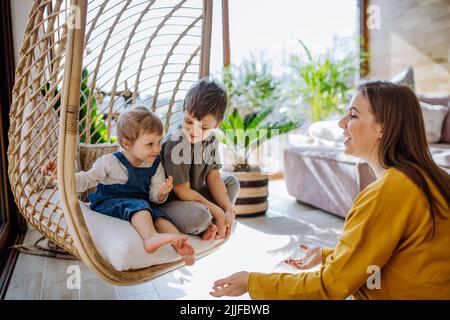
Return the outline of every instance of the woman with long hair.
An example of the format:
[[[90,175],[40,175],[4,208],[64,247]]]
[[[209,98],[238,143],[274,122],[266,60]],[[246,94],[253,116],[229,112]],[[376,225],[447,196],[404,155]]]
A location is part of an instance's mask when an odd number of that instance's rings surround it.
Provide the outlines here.
[[[339,122],[344,134],[345,153],[361,158],[369,164],[377,179],[357,196],[348,214],[337,246],[333,249],[309,249],[305,258],[300,260],[288,259],[288,263],[299,269],[306,269],[321,263],[320,271],[294,274],[284,273],[269,274],[240,272],[215,282],[211,294],[216,297],[242,295],[248,291],[252,299],[344,299],[351,295],[356,299],[450,299],[450,175],[436,165],[431,157],[426,139],[424,123],[419,102],[415,94],[409,87],[387,82],[376,81],[363,84],[359,87],[351,102],[348,112]]]

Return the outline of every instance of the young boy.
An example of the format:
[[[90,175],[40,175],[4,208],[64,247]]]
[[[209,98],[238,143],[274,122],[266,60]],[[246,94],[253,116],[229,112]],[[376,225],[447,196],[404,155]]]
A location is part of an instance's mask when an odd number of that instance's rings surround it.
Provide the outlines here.
[[[235,215],[233,207],[240,189],[238,180],[233,176],[221,177],[219,171],[221,167],[219,156],[218,140],[213,130],[218,127],[223,119],[227,104],[227,96],[223,87],[212,81],[204,79],[198,82],[188,91],[183,104],[184,117],[181,127],[166,136],[163,142],[162,153],[162,159],[167,176],[173,176],[173,188],[168,201],[161,208],[182,233],[199,234],[203,240],[223,239],[229,236],[233,226]]]

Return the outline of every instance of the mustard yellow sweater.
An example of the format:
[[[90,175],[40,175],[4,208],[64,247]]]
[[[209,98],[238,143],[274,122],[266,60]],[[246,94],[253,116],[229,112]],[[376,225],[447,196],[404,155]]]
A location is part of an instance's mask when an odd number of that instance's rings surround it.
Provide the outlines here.
[[[263,274],[251,272],[248,284],[249,293],[252,299],[344,299],[351,295],[356,299],[450,299],[450,218],[443,219],[436,215],[436,230],[435,237],[431,239],[430,235],[433,225],[425,196],[419,188],[406,176],[398,170],[389,168],[383,177],[374,182],[358,195],[346,219],[342,234],[335,249],[326,249],[322,251],[322,265],[318,272],[305,272],[296,274],[282,273]],[[434,185],[430,185],[433,194],[443,207],[442,212],[449,218],[450,210],[443,198]]]

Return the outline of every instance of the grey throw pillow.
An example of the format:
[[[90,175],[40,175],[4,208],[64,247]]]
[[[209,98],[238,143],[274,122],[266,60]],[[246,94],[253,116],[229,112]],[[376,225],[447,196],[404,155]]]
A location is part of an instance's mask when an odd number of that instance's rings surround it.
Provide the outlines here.
[[[407,68],[399,74],[392,78],[391,82],[393,82],[402,85],[406,85],[410,87],[414,92],[415,88],[415,85],[413,68],[410,66]]]
[[[424,102],[420,102],[425,128],[427,141],[429,143],[438,143],[441,139],[443,123],[449,110],[448,106],[440,105],[434,105],[428,104]]]

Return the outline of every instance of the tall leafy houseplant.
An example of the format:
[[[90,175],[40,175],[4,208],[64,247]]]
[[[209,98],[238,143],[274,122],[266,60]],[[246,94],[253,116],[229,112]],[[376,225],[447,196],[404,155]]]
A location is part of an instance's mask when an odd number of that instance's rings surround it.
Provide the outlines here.
[[[252,152],[265,141],[277,135],[291,131],[299,126],[300,122],[288,121],[284,117],[277,121],[267,121],[271,117],[277,117],[274,111],[282,102],[281,82],[271,72],[271,64],[261,55],[261,59],[256,59],[254,54],[250,54],[250,59],[244,59],[240,66],[232,65],[224,68],[222,74],[222,81],[227,91],[228,99],[228,113],[220,127],[222,133],[220,140],[233,151],[234,157],[233,172],[240,172],[250,171],[248,160]]]
[[[287,121],[284,117],[277,121],[268,121],[271,116],[278,117],[273,113],[281,103],[281,97],[280,82],[271,74],[269,64],[263,61],[259,65],[253,60],[245,60],[240,66],[225,68],[223,75],[223,82],[227,90],[229,100],[228,112],[220,127],[219,139],[232,150],[234,155],[232,173],[240,182],[241,190],[236,201],[235,210],[237,216],[257,216],[265,213],[268,207],[267,199],[268,195],[268,176],[262,173],[259,167],[251,168],[249,164],[250,154],[265,141],[279,134],[288,132],[298,127],[299,123]]]
[[[276,135],[290,131],[298,127],[298,123],[292,121],[280,120],[276,122],[268,122],[267,118],[273,115],[274,106],[281,103],[281,82],[272,75],[270,65],[263,57],[258,61],[252,53],[249,59],[244,59],[240,66],[232,65],[224,68],[222,74],[222,80],[227,91],[228,99],[228,114],[225,118],[220,127],[222,134],[220,138],[222,142],[233,150],[235,163],[233,165],[233,172],[240,172],[250,171],[248,160],[253,150],[254,150],[265,141]]]
[[[251,111],[259,110],[279,102],[281,97],[280,82],[272,74],[270,64],[261,57],[259,64],[252,54],[250,59],[245,59],[239,66],[231,65],[223,69],[222,80],[227,91],[228,97],[228,101],[230,109],[235,108],[243,109]]]
[[[80,103],[79,119],[81,120],[79,124],[79,132],[83,133],[80,138],[80,142],[84,143],[87,139],[86,132],[91,135],[91,143],[104,143],[108,141],[108,134],[107,127],[104,121],[102,114],[99,114],[99,110],[96,99],[94,96],[88,104],[88,99],[91,93],[91,89],[89,88],[88,81],[89,75],[87,69],[84,68],[82,72],[82,77]],[[90,108],[90,113],[89,118],[90,122],[90,126],[89,130],[86,130],[87,122],[87,117],[85,117],[88,111]],[[111,137],[111,142],[115,142],[117,137]]]
[[[329,51],[322,56],[313,57],[312,53],[300,39],[299,42],[306,54],[306,58],[296,55],[291,56],[290,62],[292,67],[299,78],[295,83],[296,88],[300,91],[304,100],[309,106],[312,121],[319,121],[335,113],[340,113],[345,104],[348,92],[352,89],[352,81],[357,69],[354,56],[350,54],[346,54],[342,59],[335,58],[333,51]]]
[[[97,144],[108,142],[108,138],[107,127],[103,119],[103,115],[99,113],[96,97],[92,97],[91,101],[88,104],[88,99],[91,92],[88,83],[89,74],[85,67],[82,71],[82,79],[80,91],[80,104],[79,117],[80,121],[79,124],[80,142],[85,143],[87,138],[86,135],[86,131],[91,137],[91,142]],[[50,83],[47,82],[42,89],[42,94],[45,98],[50,87]],[[87,122],[87,117],[85,117],[88,111],[90,108],[90,130],[86,130]],[[58,110],[60,106],[61,101],[59,97],[53,106],[54,110]],[[56,89],[53,94],[53,98],[57,96],[60,90]],[[116,142],[116,137],[110,137],[110,142]]]

